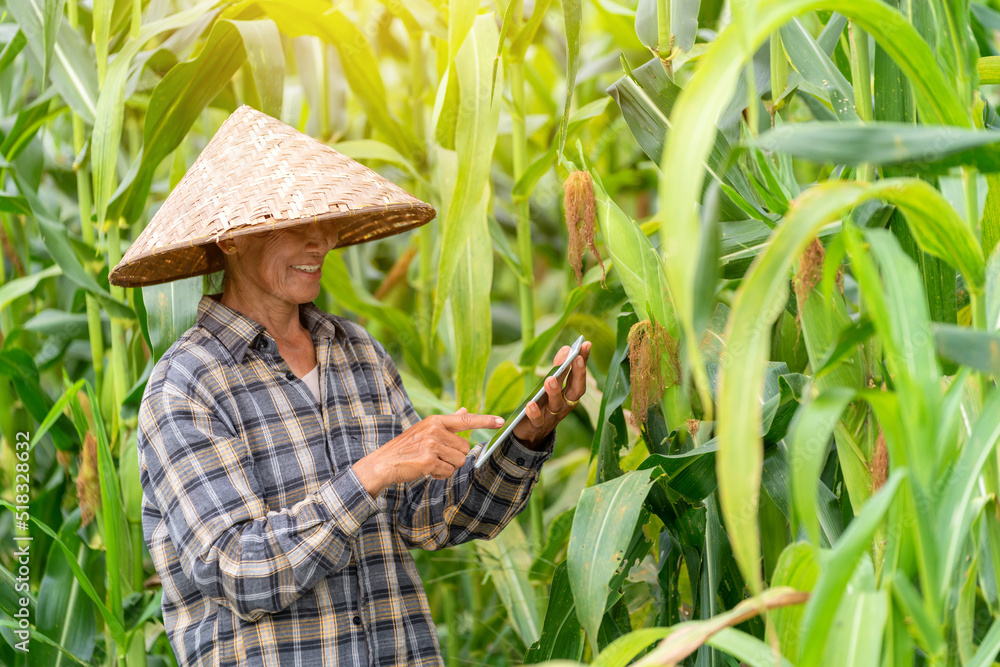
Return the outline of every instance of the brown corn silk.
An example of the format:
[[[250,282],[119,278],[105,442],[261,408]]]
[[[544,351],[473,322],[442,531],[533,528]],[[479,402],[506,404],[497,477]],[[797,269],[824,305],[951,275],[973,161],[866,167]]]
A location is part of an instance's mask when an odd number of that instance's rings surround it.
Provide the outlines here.
[[[660,400],[666,387],[676,384],[680,375],[677,340],[672,337],[663,326],[650,320],[644,320],[633,325],[629,332],[629,355],[631,370],[630,378],[632,399],[631,422],[637,428],[646,423],[648,408]]]
[[[602,287],[605,282],[606,274],[603,262],[594,242],[596,213],[596,203],[591,175],[588,171],[577,170],[570,173],[563,185],[565,218],[569,236],[568,261],[574,270],[578,287],[582,284],[583,251],[585,247],[589,248],[602,268]]]
[[[88,525],[95,515],[95,511],[101,508],[101,500],[99,484],[97,453],[97,444],[93,434],[88,432],[84,440],[76,482],[77,493],[81,514],[82,525]]]
[[[873,451],[869,466],[871,474],[871,492],[875,493],[885,484],[888,474],[888,458],[886,442],[882,429],[879,427],[878,435],[876,440],[874,453]]]
[[[799,261],[799,269],[793,281],[797,298],[799,304],[803,304],[809,295],[822,278],[825,255],[825,250],[818,238],[814,238],[812,242],[803,253]],[[802,313],[799,308],[796,320],[797,324]]]

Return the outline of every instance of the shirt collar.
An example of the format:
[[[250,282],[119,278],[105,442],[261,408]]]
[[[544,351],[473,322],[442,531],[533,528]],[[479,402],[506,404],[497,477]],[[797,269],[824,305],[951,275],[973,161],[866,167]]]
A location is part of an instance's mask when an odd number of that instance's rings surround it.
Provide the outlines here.
[[[197,324],[203,327],[213,334],[233,356],[238,364],[242,361],[249,346],[261,335],[268,336],[263,325],[242,313],[222,304],[220,300],[221,294],[203,295],[198,305]],[[299,306],[301,320],[314,338],[334,338],[339,334],[344,335],[341,325],[321,311],[312,301]]]

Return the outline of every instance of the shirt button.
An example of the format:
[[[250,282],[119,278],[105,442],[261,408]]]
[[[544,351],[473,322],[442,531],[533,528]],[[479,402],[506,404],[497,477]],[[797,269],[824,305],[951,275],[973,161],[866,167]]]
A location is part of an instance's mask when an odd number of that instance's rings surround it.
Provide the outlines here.
[[[522,466],[523,466],[525,461],[524,460],[523,458],[519,457],[516,461],[517,465]]]
[[[352,621],[356,626],[360,626],[361,624],[361,620],[360,616],[356,615],[355,615],[352,620]]]
[[[296,376],[295,375],[292,371],[288,371],[285,375],[286,379],[290,381],[294,380]]]

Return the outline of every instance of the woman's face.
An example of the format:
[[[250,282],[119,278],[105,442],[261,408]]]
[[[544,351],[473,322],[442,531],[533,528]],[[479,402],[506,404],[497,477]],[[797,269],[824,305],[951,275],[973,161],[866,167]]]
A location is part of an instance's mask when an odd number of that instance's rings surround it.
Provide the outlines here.
[[[226,290],[243,301],[266,307],[286,304],[295,306],[312,301],[319,295],[322,266],[326,253],[337,243],[333,226],[312,223],[219,242],[219,246],[227,256]]]

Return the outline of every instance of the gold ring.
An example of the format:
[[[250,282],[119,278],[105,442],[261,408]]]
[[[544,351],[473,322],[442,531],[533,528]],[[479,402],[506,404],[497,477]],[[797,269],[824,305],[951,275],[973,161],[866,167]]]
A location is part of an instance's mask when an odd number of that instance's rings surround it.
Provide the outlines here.
[[[565,398],[565,396],[564,395],[564,399],[568,405],[572,408],[574,408],[578,405],[579,401],[580,400],[570,400]]]
[[[555,416],[557,416],[560,414],[557,412],[553,412],[553,411],[549,409],[548,405],[546,405],[545,408],[546,411]]]

